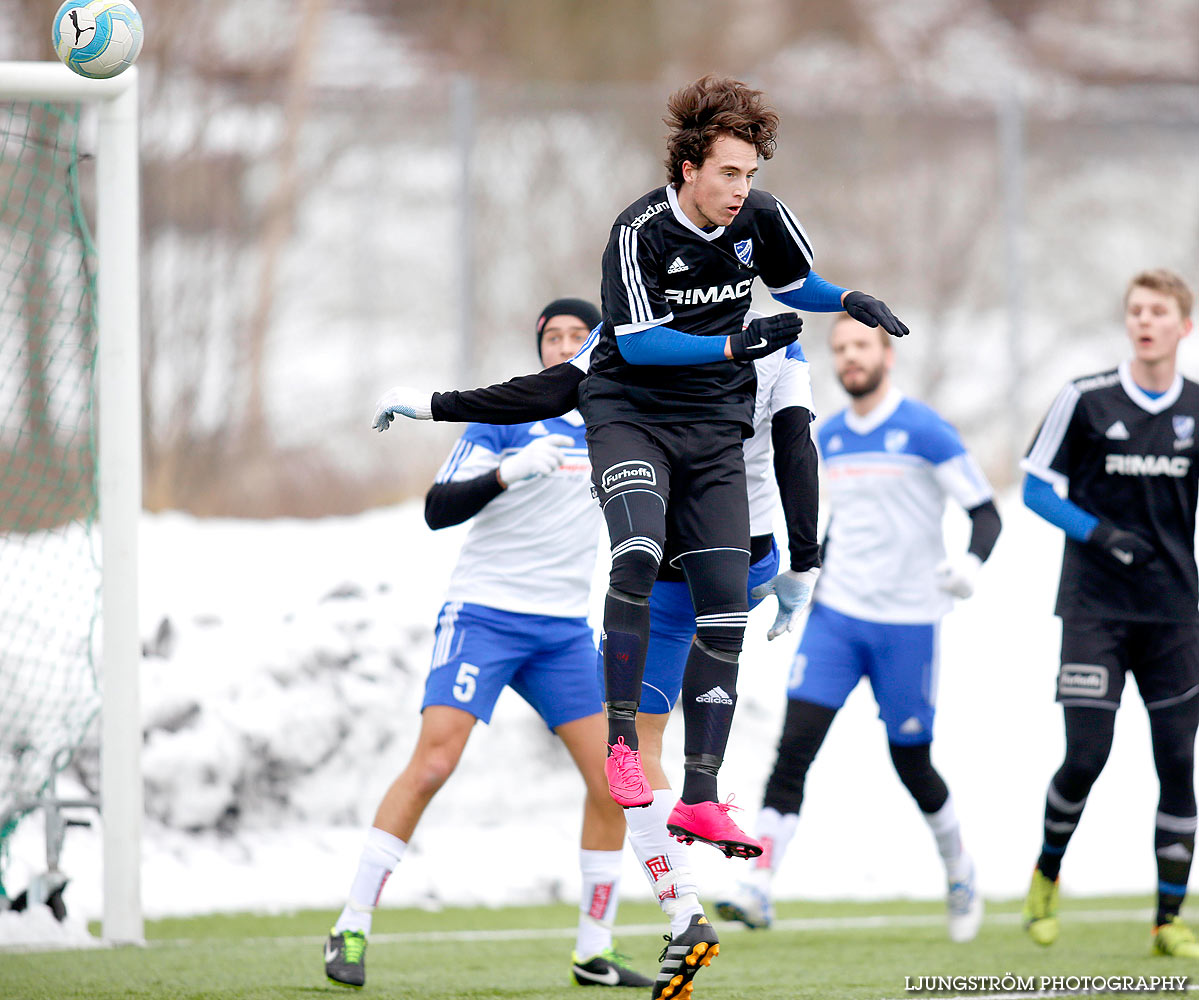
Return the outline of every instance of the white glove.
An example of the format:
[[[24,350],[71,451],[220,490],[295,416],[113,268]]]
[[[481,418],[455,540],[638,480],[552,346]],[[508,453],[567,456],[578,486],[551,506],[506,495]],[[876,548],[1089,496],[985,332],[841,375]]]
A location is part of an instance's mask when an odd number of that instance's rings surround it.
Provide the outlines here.
[[[936,583],[939,589],[957,598],[963,599],[968,598],[973,594],[977,576],[982,564],[978,556],[969,552],[946,558],[934,570]]]
[[[802,572],[787,570],[778,574],[769,581],[754,588],[750,596],[756,600],[760,600],[774,593],[778,599],[778,609],[776,617],[767,634],[768,640],[772,640],[783,633],[792,631],[796,620],[808,603],[820,572],[820,567],[814,567]]]
[[[385,431],[396,414],[418,420],[432,420],[431,403],[431,394],[426,391],[404,386],[396,386],[386,391],[377,401],[372,426],[380,432]]]
[[[551,434],[537,439],[501,461],[498,470],[500,481],[505,488],[523,480],[544,476],[551,474],[561,466],[564,458],[561,448],[575,443],[571,437],[560,434]]]

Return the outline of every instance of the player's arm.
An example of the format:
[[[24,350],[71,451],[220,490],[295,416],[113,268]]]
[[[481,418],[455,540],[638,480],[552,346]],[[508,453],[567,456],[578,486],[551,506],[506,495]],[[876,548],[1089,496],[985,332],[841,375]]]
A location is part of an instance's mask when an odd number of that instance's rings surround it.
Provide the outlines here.
[[[1026,505],[1041,517],[1060,528],[1073,540],[1100,548],[1125,566],[1140,566],[1155,559],[1157,553],[1152,544],[1132,532],[1124,530],[1086,510],[1068,498],[1069,474],[1071,467],[1071,441],[1085,430],[1079,426],[1077,413],[1080,393],[1073,383],[1068,383],[1058,394],[1020,465],[1026,474],[1023,486],[1023,498]]]
[[[577,407],[579,386],[586,374],[599,333],[597,327],[571,359],[532,375],[520,376],[499,384],[472,390],[428,393],[407,387],[395,387],[383,395],[376,404],[373,426],[380,431],[386,430],[396,415],[417,419],[505,424],[522,423],[562,415]]]
[[[792,629],[799,614],[809,602],[821,565],[817,526],[819,509],[818,486],[818,455],[811,433],[813,417],[808,365],[797,343],[787,349],[787,359],[772,393],[771,428],[775,473],[788,534],[789,566],[770,581],[754,589],[753,595],[757,600],[774,593],[779,601],[776,618],[767,634],[769,640]]]
[[[1102,549],[1125,566],[1143,565],[1156,557],[1156,551],[1152,544],[1133,532],[1119,528],[1111,522],[1101,519],[1058,493],[1053,483],[1030,472],[1026,472],[1022,493],[1025,505],[1050,523],[1061,529],[1072,539]]]
[[[993,498],[993,490],[981,468],[965,448],[955,427],[934,416],[927,426],[921,428],[917,446],[921,455],[933,463],[933,473],[943,493],[953,498],[966,511],[972,522],[971,536],[966,551],[949,554],[934,570],[938,588],[958,598],[966,598],[972,595],[979,570],[990,555],[1001,531],[1002,522]]]
[[[430,528],[436,530],[464,522],[482,510],[488,503],[515,483],[550,474],[563,463],[562,447],[571,444],[571,439],[564,435],[551,434],[538,438],[521,448],[504,455],[506,439],[502,428],[473,423],[451,453],[426,495],[425,518]]]
[[[854,319],[871,328],[881,326],[892,336],[901,337],[910,331],[882,301],[861,291],[849,289],[829,282],[812,269],[813,255],[810,241],[800,222],[784,203],[774,198],[774,209],[761,214],[762,235],[767,239],[771,257],[763,266],[762,275],[773,297],[791,308],[812,312],[834,312],[843,310]]]

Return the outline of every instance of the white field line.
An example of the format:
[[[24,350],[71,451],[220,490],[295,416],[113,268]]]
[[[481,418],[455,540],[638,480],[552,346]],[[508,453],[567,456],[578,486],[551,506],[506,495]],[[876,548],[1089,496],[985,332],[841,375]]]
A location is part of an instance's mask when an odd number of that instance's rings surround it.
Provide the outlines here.
[[[576,927],[563,928],[493,929],[442,931],[423,931],[371,934],[368,939],[372,943],[438,943],[557,939],[575,938]],[[857,917],[796,918],[775,920],[773,930],[818,932],[823,931],[938,926],[945,924],[945,916],[940,914],[884,915]],[[1068,923],[1150,922],[1153,915],[1149,909],[1100,909],[1063,912],[1061,917]],[[617,925],[614,930],[616,937],[660,936],[668,931],[665,916],[660,923]],[[219,938],[158,940],[149,942],[149,946],[180,946],[218,942]],[[1020,913],[1011,912],[986,916],[984,923],[1009,925],[1021,923]],[[717,925],[719,935],[748,931],[743,924],[721,921]],[[254,938],[254,943],[287,943],[299,940],[313,940],[308,936]]]

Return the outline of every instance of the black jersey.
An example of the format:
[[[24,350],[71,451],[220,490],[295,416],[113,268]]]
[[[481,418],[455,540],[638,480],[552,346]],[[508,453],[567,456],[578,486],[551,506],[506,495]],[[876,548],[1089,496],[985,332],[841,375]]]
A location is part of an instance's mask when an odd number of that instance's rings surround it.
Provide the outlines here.
[[[626,364],[617,348],[618,337],[663,325],[687,334],[724,338],[739,332],[750,304],[753,281],[759,276],[773,293],[801,287],[812,266],[812,251],[801,225],[781,202],[765,191],[752,190],[731,224],[708,232],[694,225],[680,208],[674,188],[669,186],[650,192],[621,213],[614,224],[602,263],[602,332],[579,397],[590,427],[616,419],[665,424],[698,420],[739,422],[751,433],[756,380],[753,363],[729,361],[683,366]]]
[[[1056,611],[1064,618],[1096,618],[1141,621],[1194,622],[1199,616],[1199,580],[1194,553],[1197,489],[1196,421],[1199,416],[1199,385],[1178,375],[1165,395],[1155,399],[1136,387],[1126,361],[1118,369],[1072,381],[1059,393],[1021,465],[1031,474],[1058,484],[1068,480],[1068,498],[1089,513],[1136,534],[1155,546],[1159,558],[1134,570],[1124,568],[1106,552],[1067,537]]]

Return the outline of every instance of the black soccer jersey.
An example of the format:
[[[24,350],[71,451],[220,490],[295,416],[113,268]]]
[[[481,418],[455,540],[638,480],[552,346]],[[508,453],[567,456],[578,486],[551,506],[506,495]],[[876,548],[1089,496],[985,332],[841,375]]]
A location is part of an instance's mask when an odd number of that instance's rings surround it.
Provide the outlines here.
[[[696,420],[740,422],[751,434],[755,387],[753,363],[729,361],[687,366],[631,365],[624,361],[616,345],[619,337],[663,325],[688,334],[724,338],[740,331],[750,303],[753,280],[759,276],[773,293],[800,287],[812,267],[812,251],[802,227],[786,207],[766,191],[752,190],[731,224],[708,232],[694,225],[680,208],[674,188],[668,185],[647,194],[624,211],[615,222],[602,262],[602,323],[600,340],[579,397],[590,427],[616,419],[665,424]]]
[[[1127,361],[1116,370],[1074,380],[1059,392],[1022,464],[1027,472],[1057,484],[1068,480],[1068,498],[1087,512],[1135,534],[1154,545],[1159,557],[1143,567],[1127,569],[1102,550],[1067,537],[1056,611],[1062,618],[1094,618],[1145,621],[1194,622],[1199,616],[1199,581],[1194,552],[1199,451],[1196,447],[1196,421],[1199,416],[1199,385],[1178,375],[1167,393],[1155,399],[1141,390],[1133,381]]]

